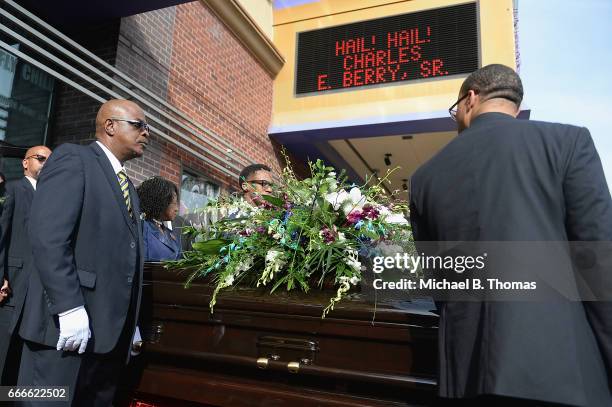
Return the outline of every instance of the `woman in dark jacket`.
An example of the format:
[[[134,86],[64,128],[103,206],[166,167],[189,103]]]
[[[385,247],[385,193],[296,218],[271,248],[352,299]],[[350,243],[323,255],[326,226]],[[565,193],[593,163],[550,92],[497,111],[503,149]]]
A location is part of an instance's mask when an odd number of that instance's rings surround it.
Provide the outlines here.
[[[176,185],[170,181],[160,176],[156,176],[143,182],[137,189],[140,200],[141,211],[144,215],[145,219],[143,223],[143,233],[145,248],[145,261],[153,261],[174,260],[179,258],[181,253],[181,247],[180,236],[168,228],[163,222],[168,221],[173,221],[178,213],[178,189]]]

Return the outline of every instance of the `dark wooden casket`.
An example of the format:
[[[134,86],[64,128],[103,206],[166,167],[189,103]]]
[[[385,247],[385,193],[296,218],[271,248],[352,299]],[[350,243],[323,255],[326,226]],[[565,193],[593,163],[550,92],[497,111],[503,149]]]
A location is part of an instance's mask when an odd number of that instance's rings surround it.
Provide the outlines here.
[[[400,308],[391,304],[367,302],[363,294],[353,294],[351,299],[340,302],[325,319],[320,318],[323,309],[335,292],[314,290],[307,294],[299,292],[271,294],[264,289],[238,288],[220,293],[213,315],[208,308],[212,286],[205,282],[193,284],[188,290],[183,287],[186,277],[152,262],[146,265],[142,309],[142,329],[145,340],[142,355],[135,358],[128,377],[122,382],[131,389],[127,398],[135,405],[171,406],[180,405],[249,406],[416,406],[430,404],[435,397],[437,354],[437,315],[404,300]]]

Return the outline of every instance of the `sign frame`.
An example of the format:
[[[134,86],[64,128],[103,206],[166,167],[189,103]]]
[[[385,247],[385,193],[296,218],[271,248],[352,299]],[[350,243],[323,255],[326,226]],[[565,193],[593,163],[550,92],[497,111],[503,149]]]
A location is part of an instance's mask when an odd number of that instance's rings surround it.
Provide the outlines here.
[[[402,86],[425,83],[432,81],[446,80],[466,78],[470,73],[464,73],[408,80],[398,80],[391,82],[341,88],[326,90],[297,93],[298,79],[298,66],[299,38],[300,34],[315,31],[348,25],[352,24],[378,20],[397,16],[441,9],[468,4],[475,4],[476,22],[477,65],[478,69],[482,67],[482,42],[480,14],[481,16],[480,0],[470,0],[437,7],[432,7],[415,10],[410,12],[390,14],[351,22],[337,24],[300,31],[296,32],[295,39],[294,53],[293,86],[293,96],[297,98],[330,95],[341,92],[360,91],[370,90],[395,86]]]

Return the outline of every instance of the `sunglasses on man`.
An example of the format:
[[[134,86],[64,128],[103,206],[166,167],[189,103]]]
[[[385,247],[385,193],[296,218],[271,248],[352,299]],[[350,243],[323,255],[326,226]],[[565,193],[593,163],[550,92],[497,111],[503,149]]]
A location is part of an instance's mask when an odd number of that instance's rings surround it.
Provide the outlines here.
[[[147,123],[142,120],[135,119],[117,118],[110,118],[110,120],[115,121],[121,121],[126,122],[130,124],[139,130],[144,129],[148,134],[149,132],[149,127]]]
[[[35,159],[41,163],[43,163],[49,158],[43,155],[37,154],[35,154],[27,157],[26,158],[26,159],[30,159],[31,158]]]

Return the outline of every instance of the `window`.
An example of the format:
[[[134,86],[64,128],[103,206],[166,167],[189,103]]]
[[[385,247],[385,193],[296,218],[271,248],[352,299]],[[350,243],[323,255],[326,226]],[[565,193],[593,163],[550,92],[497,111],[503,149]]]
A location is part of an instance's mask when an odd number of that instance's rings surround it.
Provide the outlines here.
[[[18,146],[32,146],[45,144],[55,80],[49,74],[12,54],[4,50],[0,50],[0,140]],[[2,158],[0,162],[1,169],[6,175],[8,179],[23,177],[23,170],[21,164],[22,155],[19,159],[14,158],[10,159]],[[14,48],[19,49],[19,44],[13,44]]]
[[[189,170],[183,170],[180,189],[180,204],[179,215],[183,217],[187,223],[194,225],[202,225],[202,214],[197,212],[205,207],[210,199],[215,199],[219,196],[220,190],[220,186]]]

